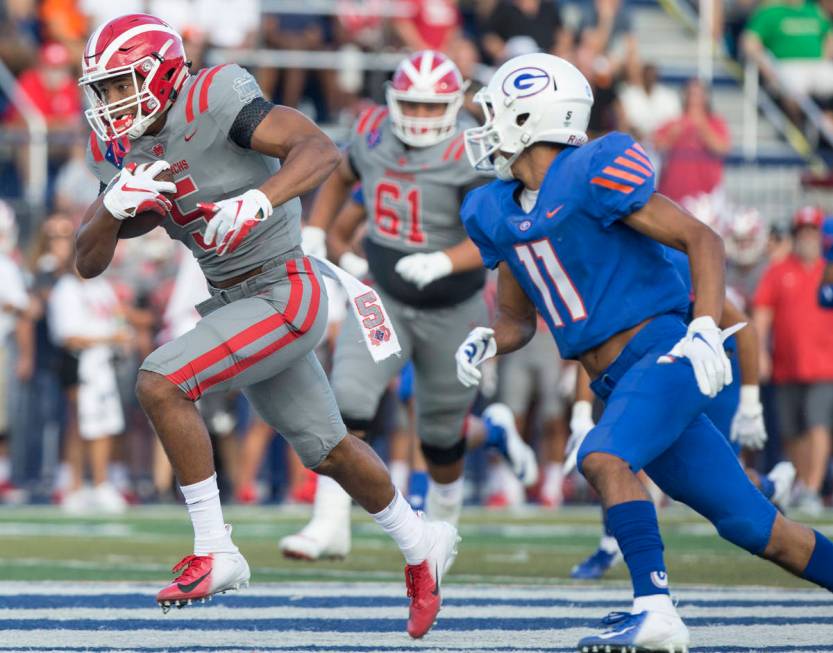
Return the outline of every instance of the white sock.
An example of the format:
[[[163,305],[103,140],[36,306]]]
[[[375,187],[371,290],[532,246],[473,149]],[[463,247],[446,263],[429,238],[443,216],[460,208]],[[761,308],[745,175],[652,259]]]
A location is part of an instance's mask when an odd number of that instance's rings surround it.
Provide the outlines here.
[[[459,521],[463,503],[464,493],[464,481],[462,475],[459,479],[447,484],[438,483],[429,477],[428,491],[426,497],[426,516],[433,521],[444,521],[456,526]]]
[[[4,483],[8,481],[11,475],[11,464],[9,458],[5,457],[0,457],[0,483]]]
[[[637,614],[645,611],[662,613],[674,616],[679,616],[669,594],[656,594],[646,596],[634,597],[632,613]]]
[[[186,486],[180,486],[191,519],[195,534],[194,547],[194,555],[203,556],[212,553],[236,553],[238,550],[231,540],[230,531],[226,526],[224,522],[215,473],[206,480]]]
[[[419,518],[397,489],[394,498],[386,508],[379,512],[371,515],[376,522],[398,545],[409,565],[418,564],[426,559],[430,547],[426,534],[426,523]]]
[[[409,488],[410,466],[405,460],[391,460],[389,464],[389,470],[392,481],[394,485],[403,495],[407,495]]]
[[[610,554],[620,553],[618,542],[614,536],[608,535],[603,534],[600,540],[599,548],[604,551]]]

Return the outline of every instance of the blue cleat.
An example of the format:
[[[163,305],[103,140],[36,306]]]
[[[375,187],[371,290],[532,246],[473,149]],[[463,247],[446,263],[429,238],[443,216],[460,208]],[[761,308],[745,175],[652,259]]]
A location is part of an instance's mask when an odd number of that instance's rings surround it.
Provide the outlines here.
[[[582,653],[687,653],[690,641],[688,629],[677,614],[671,615],[660,612],[643,611],[637,614],[622,612],[612,612],[601,621],[608,628],[603,633],[583,638],[578,642],[578,650]]]
[[[580,563],[573,567],[570,574],[571,578],[585,580],[595,580],[599,579],[608,571],[623,560],[623,556],[618,548],[613,552],[608,551],[600,547],[590,556]]]
[[[517,430],[514,417],[509,407],[504,404],[496,403],[487,407],[483,412],[482,416],[486,433],[485,445],[490,448],[495,449],[508,461],[513,471],[524,486],[529,487],[535,484],[538,480],[539,470],[534,451],[524,442]]]

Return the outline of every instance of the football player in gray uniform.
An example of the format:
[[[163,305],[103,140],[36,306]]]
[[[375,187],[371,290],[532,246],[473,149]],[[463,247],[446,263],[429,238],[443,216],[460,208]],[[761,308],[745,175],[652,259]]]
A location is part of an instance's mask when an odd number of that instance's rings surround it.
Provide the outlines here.
[[[442,53],[426,50],[402,60],[387,90],[387,107],[373,107],[360,115],[339,165],[317,195],[305,236],[306,246],[320,246],[328,229],[357,181],[361,180],[367,216],[367,235],[363,242],[371,280],[387,308],[402,347],[402,356],[375,365],[363,344],[356,324],[346,323],[337,339],[332,372],[332,385],[345,424],[355,435],[366,433],[385,389],[409,359],[414,363],[417,431],[431,478],[425,504],[428,518],[457,523],[463,500],[463,457],[468,445],[484,440],[503,452],[526,485],[537,480],[537,465],[534,454],[518,435],[511,411],[504,405],[489,406],[482,421],[467,418],[478,389],[465,387],[455,378],[454,342],[487,314],[482,291],[486,274],[477,248],[466,235],[459,217],[459,206],[467,190],[487,181],[471,168],[464,154],[463,131],[472,121],[460,112],[465,86],[457,66]],[[322,476],[318,484],[312,520],[300,533],[283,538],[279,546],[286,557],[305,559],[346,556],[350,547],[350,497],[336,484]],[[362,267],[348,246],[362,213],[350,213],[359,217],[350,224],[334,223],[328,242],[331,258],[345,268],[360,272]]]
[[[153,16],[135,14],[118,17],[96,29],[85,46],[81,84],[91,104],[86,114],[92,127],[88,160],[103,186],[99,199],[90,207],[77,236],[77,269],[85,279],[102,273],[109,264],[120,235],[134,235],[157,224],[146,213],[156,211],[167,233],[190,247],[208,281],[211,298],[196,307],[203,317],[195,328],[151,353],[140,368],[136,392],[172,463],[194,527],[194,551],[174,567],[177,577],[156,596],[164,610],[246,584],[250,576],[248,564],[232,541],[231,528],[223,522],[209,435],[194,402],[207,393],[242,390],[260,415],[289,441],[305,464],[340,484],[399,545],[406,559],[406,579],[411,600],[408,633],[418,638],[431,628],[440,606],[439,583],[456,552],[457,531],[451,524],[422,521],[394,488],[383,464],[363,441],[347,434],[331,389],[313,350],[325,330],[327,298],[317,270],[300,249],[300,194],[319,186],[339,162],[338,150],[325,134],[299,112],[266,101],[249,73],[235,65],[216,66],[191,76],[180,36],[170,26]],[[158,178],[165,171],[172,173],[172,182]],[[370,300],[368,310],[382,311]]]

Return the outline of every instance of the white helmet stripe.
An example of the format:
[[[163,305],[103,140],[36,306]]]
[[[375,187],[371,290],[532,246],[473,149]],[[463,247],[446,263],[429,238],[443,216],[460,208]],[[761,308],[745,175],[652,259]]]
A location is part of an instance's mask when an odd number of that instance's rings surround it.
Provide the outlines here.
[[[97,49],[98,40],[103,29],[108,23],[104,23],[98,27],[88,40],[88,44],[85,56],[89,58],[89,62],[88,65],[96,65],[95,56]]]
[[[167,33],[177,37],[179,36],[174,30],[166,26],[154,24],[150,25],[145,24],[137,26],[126,31],[113,40],[113,41],[102,54],[99,60],[102,66],[106,67],[109,60],[122,44],[137,35],[150,32],[157,31]]]
[[[434,84],[440,80],[444,76],[455,69],[455,64],[450,60],[446,60],[430,73],[429,83]]]
[[[410,59],[406,59],[402,64],[402,70],[407,76],[413,84],[417,84],[420,79],[420,73],[414,66]]]
[[[428,50],[423,52],[421,59],[420,68],[420,75],[423,77],[427,77],[430,73],[433,66],[434,60],[434,55],[432,51]]]

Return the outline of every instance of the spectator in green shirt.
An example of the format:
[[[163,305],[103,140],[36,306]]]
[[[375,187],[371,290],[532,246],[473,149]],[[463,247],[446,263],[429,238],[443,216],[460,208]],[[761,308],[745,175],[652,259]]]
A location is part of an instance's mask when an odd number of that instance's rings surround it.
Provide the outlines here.
[[[777,0],[763,5],[753,13],[746,26],[743,45],[745,54],[757,61],[766,81],[781,91],[789,105],[791,96],[797,94],[812,96],[826,106],[833,100],[833,24],[817,3],[803,0]],[[767,51],[774,60],[774,67],[766,55]]]

